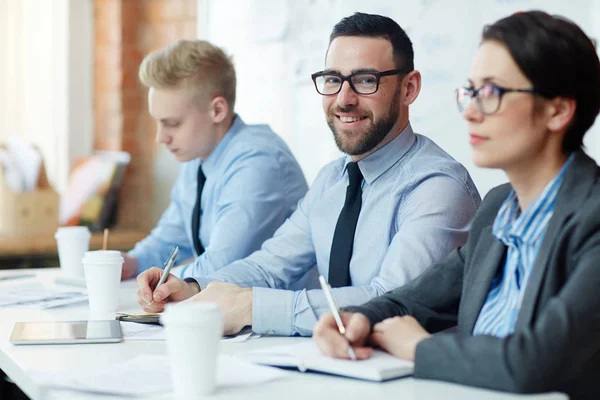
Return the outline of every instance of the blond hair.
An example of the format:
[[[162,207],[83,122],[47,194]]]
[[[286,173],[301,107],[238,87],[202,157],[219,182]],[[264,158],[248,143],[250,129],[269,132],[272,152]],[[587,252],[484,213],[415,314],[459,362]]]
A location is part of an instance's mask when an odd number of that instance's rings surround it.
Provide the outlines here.
[[[230,113],[233,112],[236,94],[236,74],[231,58],[221,49],[206,41],[200,40],[179,40],[162,49],[149,54],[143,60],[139,69],[139,79],[145,86],[160,89],[169,89],[190,88],[211,97],[218,96],[223,96],[229,104]]]

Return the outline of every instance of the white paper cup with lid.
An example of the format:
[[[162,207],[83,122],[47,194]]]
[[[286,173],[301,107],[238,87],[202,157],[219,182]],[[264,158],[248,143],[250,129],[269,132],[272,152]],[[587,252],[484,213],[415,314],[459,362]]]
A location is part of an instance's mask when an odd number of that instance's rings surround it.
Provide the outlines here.
[[[215,303],[186,301],[181,303],[168,303],[160,319],[166,330],[166,342],[175,398],[180,399],[186,399],[197,398],[211,393],[215,390],[219,344],[223,330],[223,316]]]
[[[82,260],[84,268],[90,312],[89,320],[106,320],[115,318],[115,313],[118,307],[119,293],[122,268],[124,260],[119,251],[107,250],[87,251]]]
[[[87,226],[69,226],[67,227],[59,227],[55,234],[61,271],[63,277],[69,279],[84,280],[84,272],[82,262],[83,255],[89,250],[89,245],[91,234]]]

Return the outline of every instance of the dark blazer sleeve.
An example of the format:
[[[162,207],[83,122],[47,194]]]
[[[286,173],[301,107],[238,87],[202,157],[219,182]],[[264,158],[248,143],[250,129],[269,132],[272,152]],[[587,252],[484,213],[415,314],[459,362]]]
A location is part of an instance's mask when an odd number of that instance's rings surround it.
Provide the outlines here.
[[[423,341],[417,346],[416,353],[415,377],[448,381],[499,390],[525,393],[558,390],[564,382],[572,380],[589,369],[600,349],[600,297],[597,292],[600,285],[600,217],[591,213],[579,220],[584,227],[573,233],[571,245],[561,250],[567,252],[568,279],[556,294],[544,305],[531,325],[505,338],[486,336],[473,336],[464,333],[448,334],[439,334]]]
[[[384,319],[400,315],[412,315],[430,332],[436,332],[456,325],[458,308],[461,294],[464,263],[463,249],[459,248],[453,251],[443,262],[432,265],[422,274],[409,283],[374,299],[359,307],[346,307],[344,311],[363,313],[371,321],[371,326]]]
[[[413,315],[428,332],[434,333],[456,325],[458,312],[463,286],[463,276],[468,256],[476,246],[482,229],[486,227],[492,223],[500,205],[510,191],[508,185],[504,185],[491,191],[483,201],[473,221],[467,241],[464,246],[453,251],[440,263],[431,266],[418,277],[405,285],[376,298],[361,306],[344,308],[344,311],[362,313],[370,320],[371,326],[387,318],[402,315]]]

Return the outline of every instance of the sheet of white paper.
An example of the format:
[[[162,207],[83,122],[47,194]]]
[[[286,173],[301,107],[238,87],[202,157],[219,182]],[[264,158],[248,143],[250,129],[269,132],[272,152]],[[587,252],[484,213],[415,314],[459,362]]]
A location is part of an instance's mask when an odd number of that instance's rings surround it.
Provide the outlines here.
[[[114,365],[108,368],[82,371],[76,370],[47,373],[32,373],[33,380],[42,386],[47,387],[73,390],[83,392],[109,394],[121,396],[147,396],[153,394],[172,391],[171,375],[167,356],[149,355],[142,355],[118,365]],[[220,355],[218,360],[217,379],[218,391],[230,387],[256,385],[283,378],[291,373],[275,368],[259,366],[229,355]]]
[[[121,328],[124,340],[164,340],[166,339],[164,327],[157,325],[144,324],[132,322],[121,321]],[[238,334],[234,336],[227,336],[222,338],[222,340],[230,343],[243,342],[252,337],[256,336],[260,337],[260,335],[255,335],[250,328],[245,328]]]
[[[44,309],[87,301],[87,294],[81,291],[64,291],[47,288],[38,282],[30,282],[18,284],[2,284],[0,287],[0,307],[24,307]]]
[[[85,302],[88,300],[88,296],[84,294],[72,294],[67,297],[52,298],[29,302],[12,306],[13,307],[31,308],[40,309],[47,309],[65,306]]]
[[[247,332],[249,333],[239,334],[235,336],[227,336],[222,338],[221,341],[232,343],[243,342],[247,340],[252,334],[252,332]]]
[[[143,323],[129,322],[121,321],[121,329],[124,340],[166,340],[164,327],[158,325],[142,324]]]
[[[231,343],[239,342],[243,342],[250,338],[253,334],[251,327],[245,327],[236,335],[232,335],[223,337],[221,340],[224,341]]]
[[[293,375],[291,373],[277,368],[260,366],[264,368],[255,368],[257,365],[230,355],[220,355],[217,373],[217,386],[220,388],[257,385]]]
[[[122,396],[145,396],[157,393],[171,391],[171,381],[167,356],[140,356],[120,364],[104,369],[80,370],[71,370],[48,373],[32,373],[33,380],[42,386],[47,387],[66,389],[77,391],[117,395]]]

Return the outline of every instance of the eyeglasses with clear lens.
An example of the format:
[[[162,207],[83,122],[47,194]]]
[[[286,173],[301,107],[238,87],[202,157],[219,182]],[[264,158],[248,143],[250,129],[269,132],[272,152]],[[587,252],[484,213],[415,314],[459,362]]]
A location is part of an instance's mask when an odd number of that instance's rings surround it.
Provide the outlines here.
[[[456,89],[456,99],[459,111],[462,112],[468,107],[473,99],[475,99],[475,103],[479,111],[484,115],[490,115],[495,113],[499,110],[503,96],[507,93],[511,93],[515,92],[520,93],[529,93],[529,94],[541,96],[541,94],[535,89],[514,89],[506,88],[490,83],[489,83],[482,86],[478,89],[464,87]]]
[[[395,75],[403,73],[402,69],[396,69],[380,72],[357,72],[346,76],[333,72],[318,72],[311,75],[313,81],[316,89],[319,94],[329,96],[339,93],[344,82],[347,80],[351,88],[355,93],[364,95],[373,94],[378,90],[381,77]]]

